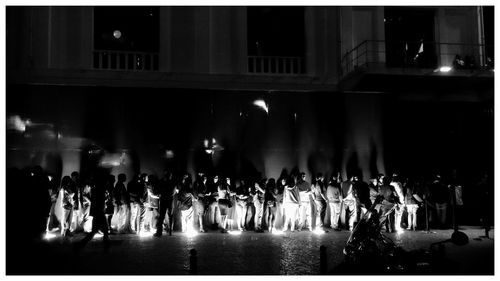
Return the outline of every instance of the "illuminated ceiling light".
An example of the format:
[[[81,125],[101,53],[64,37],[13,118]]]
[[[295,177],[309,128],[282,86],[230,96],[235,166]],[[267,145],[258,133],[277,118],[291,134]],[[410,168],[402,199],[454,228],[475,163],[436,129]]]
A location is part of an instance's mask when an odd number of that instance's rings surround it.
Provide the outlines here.
[[[242,232],[238,230],[236,231],[230,230],[227,232],[231,235],[241,235]]]
[[[44,237],[45,240],[49,240],[54,238],[57,236],[53,233],[51,233],[47,232]]]
[[[120,39],[122,35],[121,31],[120,30],[117,30],[113,31],[113,37],[116,39]]]
[[[440,67],[439,70],[441,72],[446,72],[444,73],[451,71],[452,69],[452,67],[448,66],[442,66],[444,67]]]
[[[267,104],[266,104],[264,100],[256,100],[252,103],[256,106],[262,109],[267,113],[269,112],[269,108]]]
[[[171,150],[166,150],[165,155],[166,158],[168,159],[172,159],[174,156],[174,152]]]

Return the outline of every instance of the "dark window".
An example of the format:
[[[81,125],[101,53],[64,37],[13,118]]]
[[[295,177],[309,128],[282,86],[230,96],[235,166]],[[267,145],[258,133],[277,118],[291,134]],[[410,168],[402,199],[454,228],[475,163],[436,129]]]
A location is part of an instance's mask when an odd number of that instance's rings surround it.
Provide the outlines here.
[[[110,50],[140,52],[157,52],[159,48],[159,7],[135,6],[120,7],[116,6],[111,7],[105,6],[94,8],[94,48],[97,50]]]
[[[387,65],[393,67],[414,66],[419,67],[432,68],[437,65],[437,60],[434,42],[434,16],[435,10],[430,8],[386,7],[384,16],[386,43],[386,59]]]
[[[305,53],[305,47],[304,8],[302,7],[248,7],[247,21],[248,31],[248,56],[276,56],[303,57]]]

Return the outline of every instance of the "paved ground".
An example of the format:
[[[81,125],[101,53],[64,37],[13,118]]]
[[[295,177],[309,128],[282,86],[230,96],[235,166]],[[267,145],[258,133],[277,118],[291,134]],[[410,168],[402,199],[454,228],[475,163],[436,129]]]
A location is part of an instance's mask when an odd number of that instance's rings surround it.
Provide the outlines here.
[[[309,232],[295,232],[278,236],[266,233],[245,232],[238,236],[216,232],[201,233],[193,237],[189,237],[181,233],[175,233],[171,236],[165,235],[161,238],[149,237],[139,237],[135,235],[111,235],[112,242],[108,250],[104,247],[100,238],[95,238],[81,252],[74,252],[72,245],[83,237],[82,234],[66,239],[58,237],[37,244],[26,254],[7,252],[7,274],[90,274],[105,275],[138,274],[142,275],[157,274],[168,274],[181,275],[189,273],[189,250],[195,248],[198,254],[198,274],[261,274],[272,275],[277,274],[300,275],[319,274],[320,245],[327,246],[328,270],[331,271],[343,261],[342,250],[349,235],[348,230],[340,232],[330,232],[320,235]],[[485,233],[477,227],[464,227],[460,229],[469,236],[470,242],[463,247],[447,243],[445,247],[445,256],[457,264],[455,274],[493,274],[494,266],[494,239],[474,240]],[[431,243],[445,240],[451,237],[452,230],[439,230],[434,233],[427,233],[419,231],[387,235],[406,250],[428,248]],[[490,231],[490,237],[494,237],[494,232]]]

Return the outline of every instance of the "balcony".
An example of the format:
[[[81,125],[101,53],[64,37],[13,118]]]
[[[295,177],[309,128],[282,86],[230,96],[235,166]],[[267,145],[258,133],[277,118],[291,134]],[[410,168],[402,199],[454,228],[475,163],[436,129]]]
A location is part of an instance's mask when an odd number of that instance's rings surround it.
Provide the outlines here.
[[[475,44],[442,43],[430,42],[405,42],[368,40],[361,43],[343,56],[341,62],[340,80],[345,79],[357,73],[399,74],[412,75],[432,74],[439,73],[440,67],[451,67],[450,75],[464,75],[468,76],[473,75],[492,74],[493,64],[494,59],[492,55],[487,55],[487,52],[493,54],[491,46]]]
[[[111,51],[109,50],[95,50],[93,53],[93,68],[101,70],[112,70],[135,71],[157,71],[159,67],[158,64],[158,53],[134,52]]]
[[[305,74],[304,58],[300,57],[288,57],[266,56],[248,56],[248,73],[256,75],[287,75],[292,76]]]

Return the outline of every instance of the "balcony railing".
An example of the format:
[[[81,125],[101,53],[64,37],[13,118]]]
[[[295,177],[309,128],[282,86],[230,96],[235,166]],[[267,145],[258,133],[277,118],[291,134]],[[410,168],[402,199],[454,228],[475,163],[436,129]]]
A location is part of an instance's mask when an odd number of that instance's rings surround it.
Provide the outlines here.
[[[264,56],[248,56],[248,73],[252,74],[273,75],[297,75],[304,74],[305,70],[304,59],[301,57],[286,57]]]
[[[477,71],[493,69],[494,58],[491,46],[476,44],[443,43],[431,42],[382,41],[368,40],[361,43],[343,56],[341,62],[341,78],[358,69],[374,67],[397,68],[432,69],[436,69],[437,67],[448,66],[454,69]]]
[[[111,51],[107,50],[95,50],[93,53],[93,68],[96,69],[115,70],[134,71],[158,71],[158,53],[134,52]]]

